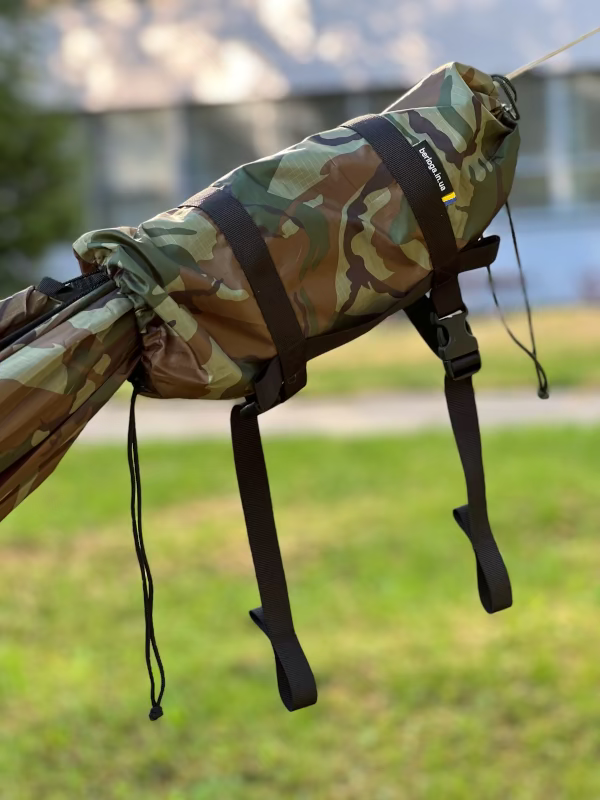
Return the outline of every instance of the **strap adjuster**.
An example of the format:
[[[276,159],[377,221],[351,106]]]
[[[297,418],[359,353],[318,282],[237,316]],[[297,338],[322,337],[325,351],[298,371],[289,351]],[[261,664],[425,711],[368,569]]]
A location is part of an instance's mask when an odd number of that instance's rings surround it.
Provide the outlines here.
[[[477,373],[481,367],[481,359],[476,338],[473,334],[467,319],[468,313],[464,308],[452,314],[441,318],[432,312],[432,322],[437,326],[438,346],[438,355],[443,362],[447,376],[454,380],[459,380],[470,377]]]
[[[246,418],[257,416],[286,401],[303,388],[306,384],[307,379],[306,362],[299,368],[297,372],[287,378],[284,376],[280,357],[276,356],[269,361],[266,367],[254,382],[254,391],[252,395],[248,396],[241,410],[241,417]]]
[[[260,416],[261,410],[254,394],[244,398],[243,404],[240,404],[240,415],[242,419],[247,419]]]

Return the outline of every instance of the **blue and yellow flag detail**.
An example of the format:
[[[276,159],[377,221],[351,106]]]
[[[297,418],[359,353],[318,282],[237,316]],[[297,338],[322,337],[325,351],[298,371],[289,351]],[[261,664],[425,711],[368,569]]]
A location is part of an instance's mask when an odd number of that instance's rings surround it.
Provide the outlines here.
[[[444,204],[447,205],[453,204],[456,200],[456,193],[453,191],[441,197]]]

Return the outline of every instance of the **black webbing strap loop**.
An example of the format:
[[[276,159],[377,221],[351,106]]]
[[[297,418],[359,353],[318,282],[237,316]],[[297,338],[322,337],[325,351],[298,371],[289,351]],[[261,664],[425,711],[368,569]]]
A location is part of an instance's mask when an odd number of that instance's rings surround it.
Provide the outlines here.
[[[394,122],[385,116],[370,115],[347,122],[345,126],[360,134],[376,152],[404,193],[423,235],[430,255],[433,271],[431,298],[424,297],[404,310],[428,345],[444,362],[446,370],[446,396],[453,429],[465,475],[469,505],[467,510],[457,509],[455,517],[471,541],[477,560],[479,594],[484,608],[491,613],[510,606],[512,602],[510,583],[506,569],[491,531],[488,518],[480,432],[471,374],[479,369],[481,363],[477,343],[470,331],[457,277],[459,272],[493,263],[497,252],[498,240],[490,238],[472,246],[463,255],[459,253],[448,212],[443,202],[434,176]]]
[[[480,432],[474,390],[471,376],[460,381],[445,377],[445,392],[451,423],[464,472],[467,490],[468,505],[455,509],[454,518],[471,542],[476,558],[479,595],[482,605],[489,614],[508,608],[512,605],[512,594],[509,576],[491,529],[487,509],[485,481]]]
[[[456,261],[456,273],[459,274],[465,272],[490,266],[495,260],[499,251],[500,241],[500,237],[496,235],[490,235],[471,242],[459,251]]]
[[[65,287],[64,283],[60,282],[53,278],[47,276],[42,278],[42,279],[36,287],[37,291],[50,297],[53,297],[63,291]]]
[[[51,278],[43,278],[36,288],[38,291],[56,301],[56,305],[48,311],[25,324],[13,330],[0,340],[0,351],[15,343],[83,297],[106,285],[106,292],[117,286],[105,272],[94,272],[63,283],[58,282]]]
[[[255,397],[242,405],[233,406],[231,417],[232,441],[237,478],[262,606],[250,612],[251,618],[270,640],[275,657],[278,685],[282,703],[291,711],[317,703],[317,690],[313,674],[294,630],[284,568],[278,541],[258,420],[258,414],[289,398],[306,385],[306,342],[290,301],[259,229],[243,206],[229,190],[214,187],[193,197],[182,205],[199,208],[211,218],[225,237],[250,285],[274,344],[277,354],[254,385]]]
[[[445,395],[453,431],[463,468],[467,490],[468,505],[454,510],[454,518],[471,542],[476,558],[479,595],[484,608],[489,614],[512,606],[512,595],[510,579],[490,526],[488,515],[480,430],[472,378],[469,374],[461,379],[453,378],[447,375],[445,379]],[[442,357],[438,333],[439,320],[430,297],[424,297],[405,310],[407,315],[425,342],[437,356]]]
[[[258,418],[254,416],[242,416],[240,404],[232,408],[231,424],[234,459],[252,556],[261,598],[262,606],[250,612],[250,616],[270,640],[275,656],[278,686],[282,701],[288,710],[292,711],[312,705],[317,702],[317,689],[313,674],[295,632],[293,622],[284,569],[275,525],[267,471],[261,442]]]
[[[258,404],[257,411],[262,412],[279,402],[290,398],[306,385],[306,341],[287,293],[259,229],[250,215],[229,189],[211,187],[186,201],[182,206],[199,208],[211,218],[224,235],[249,283],[276,349],[280,363],[282,380],[279,393],[266,406]]]

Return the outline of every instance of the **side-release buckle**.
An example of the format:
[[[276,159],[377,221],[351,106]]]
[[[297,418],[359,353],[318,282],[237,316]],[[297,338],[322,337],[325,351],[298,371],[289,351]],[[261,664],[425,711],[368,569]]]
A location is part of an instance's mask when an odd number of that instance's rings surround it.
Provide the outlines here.
[[[433,312],[431,321],[436,325],[439,345],[438,354],[443,361],[446,373],[452,380],[459,380],[470,377],[478,372],[481,367],[481,359],[476,338],[472,333],[467,317],[468,313],[464,309],[444,317],[440,318]]]

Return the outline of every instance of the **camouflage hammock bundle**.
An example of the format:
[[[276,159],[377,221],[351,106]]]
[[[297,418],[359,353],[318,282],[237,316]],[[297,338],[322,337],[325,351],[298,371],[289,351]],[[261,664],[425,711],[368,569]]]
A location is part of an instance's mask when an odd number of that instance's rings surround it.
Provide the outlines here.
[[[105,274],[99,273],[64,284],[46,278],[37,288],[31,287],[0,303],[0,399],[3,423],[0,427],[0,520],[5,517],[49,476],[87,423],[129,377],[140,358],[140,339],[132,306]]]
[[[87,422],[128,376],[142,395],[161,398],[244,398],[232,411],[232,434],[236,469],[262,604],[250,614],[272,643],[281,698],[290,711],[316,703],[316,683],[294,629],[275,526],[258,423],[259,415],[296,394],[306,383],[306,361],[364,334],[392,313],[404,310],[431,349],[444,362],[446,398],[466,480],[468,504],[453,512],[474,548],[481,604],[491,613],[512,605],[510,581],[488,522],[481,448],[472,377],[481,365],[477,342],[471,332],[458,281],[459,273],[493,263],[500,240],[482,235],[509,195],[520,145],[515,105],[502,103],[497,86],[509,84],[456,62],[435,70],[383,114],[363,117],[312,137],[276,155],[239,167],[182,205],[134,228],[99,229],[80,238],[74,247],[84,277],[65,286],[46,284],[9,299],[0,308],[0,394],[4,413],[0,482],[0,516],[4,516],[48,476]],[[143,573],[147,644],[158,658],[152,620],[152,592],[139,519],[133,518],[136,547]],[[160,716],[165,677],[158,657],[162,685],[157,696],[148,654],[153,720]],[[138,486],[139,471],[133,414],[130,432],[130,465]],[[50,308],[61,310],[37,326],[34,321]],[[82,289],[86,280],[91,293],[72,299]]]

